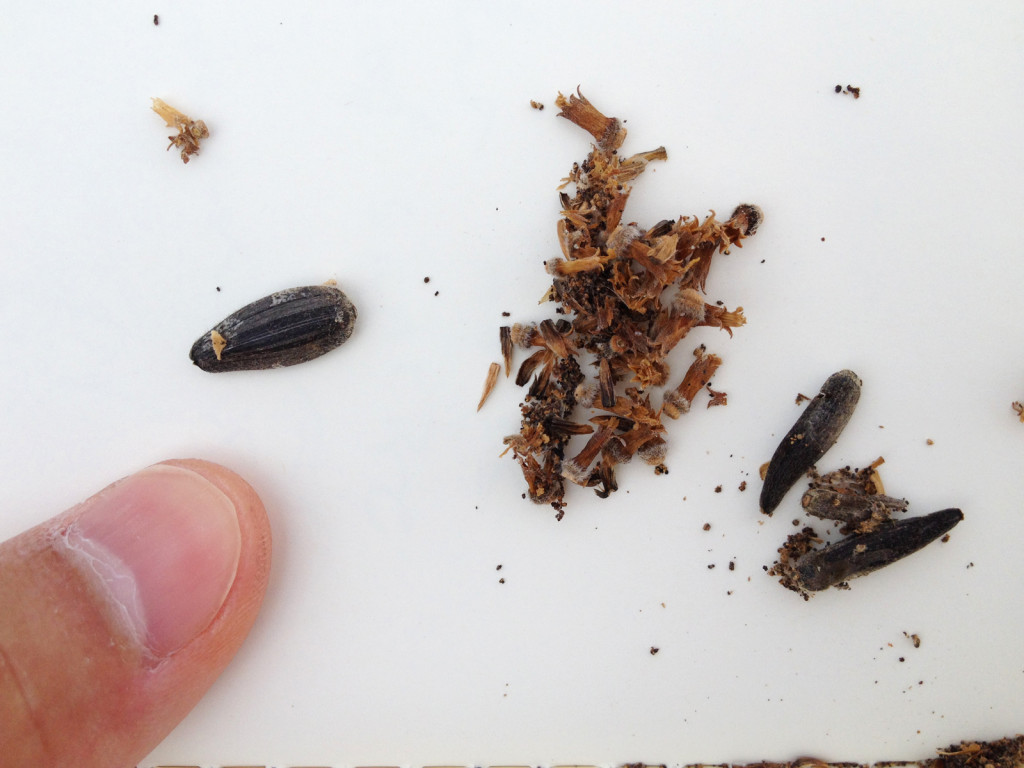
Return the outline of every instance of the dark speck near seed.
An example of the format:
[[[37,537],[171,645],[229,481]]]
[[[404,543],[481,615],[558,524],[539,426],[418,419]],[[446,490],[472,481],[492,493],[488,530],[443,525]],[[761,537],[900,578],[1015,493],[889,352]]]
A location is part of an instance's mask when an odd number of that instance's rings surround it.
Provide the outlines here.
[[[268,369],[289,366],[315,359],[345,342],[351,335],[356,318],[356,309],[342,291],[332,286],[323,285],[296,288],[278,292],[253,302],[227,317],[193,344],[190,354],[193,363],[204,371],[215,372]]]

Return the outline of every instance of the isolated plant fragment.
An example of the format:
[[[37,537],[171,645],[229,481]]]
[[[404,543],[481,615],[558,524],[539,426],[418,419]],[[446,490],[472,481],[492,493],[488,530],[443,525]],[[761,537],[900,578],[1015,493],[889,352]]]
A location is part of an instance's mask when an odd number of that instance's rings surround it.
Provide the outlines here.
[[[553,282],[544,299],[558,303],[559,320],[502,328],[502,356],[509,371],[513,344],[532,352],[519,368],[516,384],[529,387],[522,408],[521,432],[505,439],[527,481],[529,499],[551,504],[562,517],[566,481],[591,488],[602,498],[617,489],[614,467],[637,456],[663,470],[666,442],[663,415],[674,419],[687,411],[722,361],[699,346],[687,372],[656,406],[651,400],[650,390],[668,387],[672,378],[666,356],[696,326],[730,329],[745,324],[741,306],[732,311],[702,298],[714,253],[727,251],[755,232],[763,217],[757,205],[739,205],[728,220],[720,222],[713,212],[702,221],[688,215],[644,229],[623,217],[631,183],[651,161],[668,159],[664,147],[623,158],[618,152],[627,135],[620,120],[605,116],[578,92],[555,100],[561,115],[592,135],[596,144],[582,164],[574,164],[560,194],[562,213],[556,229],[562,256],[545,262]],[[577,456],[566,456],[568,440],[579,434],[592,436]],[[577,406],[597,413],[588,418],[576,416]],[[713,393],[712,404],[725,404],[725,393]],[[564,188],[575,187],[572,197]]]
[[[187,164],[193,154],[198,154],[201,140],[209,137],[209,131],[204,121],[193,119],[167,104],[159,98],[152,98],[152,108],[160,117],[164,119],[168,127],[176,128],[178,133],[169,137],[168,151],[172,146],[179,148],[182,161]]]

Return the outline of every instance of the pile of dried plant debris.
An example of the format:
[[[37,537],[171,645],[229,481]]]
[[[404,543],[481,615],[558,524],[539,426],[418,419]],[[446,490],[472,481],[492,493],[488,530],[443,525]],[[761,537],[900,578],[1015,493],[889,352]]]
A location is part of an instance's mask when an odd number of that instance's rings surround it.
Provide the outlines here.
[[[618,153],[627,134],[619,119],[605,116],[579,93],[555,100],[561,115],[590,133],[597,143],[584,162],[573,167],[563,186],[574,185],[575,194],[561,193],[562,213],[556,229],[563,256],[544,263],[554,280],[544,299],[559,303],[560,320],[501,328],[501,339],[506,375],[510,373],[513,345],[533,351],[518,370],[517,385],[530,385],[523,404],[521,432],[504,439],[524,473],[531,501],[552,504],[559,520],[564,512],[565,480],[594,489],[602,499],[617,489],[615,467],[637,455],[663,473],[666,448],[664,417],[678,418],[709,383],[722,360],[699,346],[685,375],[663,395],[660,407],[651,402],[650,390],[667,386],[672,378],[666,356],[692,329],[703,325],[730,330],[746,323],[740,306],[734,310],[706,302],[702,296],[714,253],[725,253],[755,232],[763,217],[757,205],[739,205],[728,220],[720,222],[713,212],[702,221],[688,215],[644,229],[623,217],[631,183],[651,161],[667,159],[664,147],[622,158]],[[566,445],[574,435],[591,435],[578,455],[566,456]],[[709,389],[710,405],[725,405],[727,395]],[[597,374],[588,377],[579,359],[586,353]],[[591,418],[577,418],[577,406],[597,411]]]

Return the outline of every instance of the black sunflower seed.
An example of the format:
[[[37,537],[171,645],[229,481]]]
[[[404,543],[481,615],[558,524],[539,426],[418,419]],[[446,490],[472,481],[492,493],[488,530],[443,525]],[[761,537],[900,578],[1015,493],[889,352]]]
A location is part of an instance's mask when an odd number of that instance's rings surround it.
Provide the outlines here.
[[[356,309],[343,292],[333,286],[322,285],[296,288],[281,291],[255,301],[230,315],[194,342],[190,354],[192,362],[204,371],[213,372],[268,369],[294,365],[314,359],[344,343],[351,335],[356,317]]]

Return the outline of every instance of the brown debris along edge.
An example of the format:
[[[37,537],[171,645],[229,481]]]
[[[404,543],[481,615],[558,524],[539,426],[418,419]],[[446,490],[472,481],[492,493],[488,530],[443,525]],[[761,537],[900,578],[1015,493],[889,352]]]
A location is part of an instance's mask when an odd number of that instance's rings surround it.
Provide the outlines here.
[[[1024,734],[992,741],[965,741],[936,750],[937,756],[911,761],[881,761],[869,763],[825,761],[810,757],[803,757],[784,762],[766,761],[743,764],[722,763],[718,764],[700,763],[674,764],[689,768],[1024,768]],[[617,768],[668,768],[670,764],[641,763],[624,763]],[[532,768],[530,766],[513,763],[496,764],[491,768]],[[599,768],[592,765],[572,765],[558,764],[552,768]],[[189,768],[183,764],[154,766],[154,768]]]

